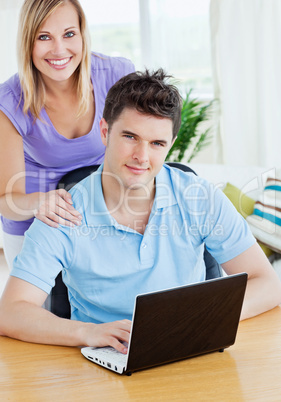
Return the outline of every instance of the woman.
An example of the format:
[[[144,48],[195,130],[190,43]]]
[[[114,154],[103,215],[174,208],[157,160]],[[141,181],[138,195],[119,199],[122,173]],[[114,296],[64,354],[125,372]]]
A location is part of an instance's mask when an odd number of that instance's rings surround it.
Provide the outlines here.
[[[133,63],[123,58],[113,58],[97,54],[91,54],[86,19],[78,0],[25,0],[21,10],[18,34],[18,50],[19,72],[0,86],[0,211],[4,235],[4,251],[9,267],[21,248],[24,233],[33,221],[34,216],[53,227],[63,224],[72,225],[80,223],[80,215],[71,205],[71,196],[63,189],[55,190],[57,183],[62,176],[69,171],[82,166],[100,164],[104,156],[104,147],[100,138],[99,125],[107,92],[118,79],[134,70]]]

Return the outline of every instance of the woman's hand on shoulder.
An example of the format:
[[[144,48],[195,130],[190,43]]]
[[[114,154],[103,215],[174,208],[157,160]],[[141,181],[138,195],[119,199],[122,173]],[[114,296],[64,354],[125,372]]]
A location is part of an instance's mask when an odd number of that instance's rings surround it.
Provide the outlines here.
[[[38,209],[35,214],[35,217],[48,225],[52,227],[58,227],[60,224],[73,227],[75,225],[80,225],[82,218],[81,214],[72,206],[72,199],[70,193],[63,189],[59,189],[57,190],[53,190],[46,193],[41,193],[44,200],[40,204]]]

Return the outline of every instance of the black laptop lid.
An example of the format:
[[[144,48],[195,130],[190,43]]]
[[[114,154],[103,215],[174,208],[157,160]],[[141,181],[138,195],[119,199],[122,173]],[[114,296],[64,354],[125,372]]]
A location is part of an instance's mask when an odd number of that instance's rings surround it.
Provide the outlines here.
[[[212,280],[154,293],[137,296],[134,317],[133,328],[126,372],[133,371],[178,360],[222,349],[231,346],[235,341],[247,280],[247,274],[244,273]]]

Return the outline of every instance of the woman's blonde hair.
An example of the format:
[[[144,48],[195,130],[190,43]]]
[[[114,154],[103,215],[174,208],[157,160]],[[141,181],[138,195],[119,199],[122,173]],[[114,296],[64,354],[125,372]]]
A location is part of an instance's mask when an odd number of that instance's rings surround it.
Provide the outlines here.
[[[32,54],[37,34],[41,26],[44,22],[59,6],[68,2],[74,6],[78,14],[83,47],[82,52],[82,59],[80,64],[74,73],[74,80],[79,101],[78,117],[86,113],[89,106],[91,89],[90,78],[91,58],[90,39],[85,14],[78,0],[25,0],[21,10],[19,22],[17,43],[18,47],[18,60],[19,76],[22,89],[22,94],[24,101],[23,111],[26,113],[31,112],[35,119],[39,118],[42,107],[45,105],[45,86],[41,74],[34,65],[32,59]]]

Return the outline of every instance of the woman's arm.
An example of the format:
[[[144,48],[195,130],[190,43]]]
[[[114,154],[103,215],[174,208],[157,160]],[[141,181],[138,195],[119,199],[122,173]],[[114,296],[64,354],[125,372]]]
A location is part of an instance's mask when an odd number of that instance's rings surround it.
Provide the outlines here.
[[[63,189],[51,191],[47,193],[37,192],[26,195],[25,188],[25,164],[23,146],[23,142],[21,137],[11,122],[4,113],[0,111],[0,169],[1,173],[0,178],[0,214],[9,219],[17,221],[21,221],[26,220],[35,216],[39,219],[51,226],[56,227],[60,223],[68,225],[79,224],[80,220],[80,213],[73,208],[70,194]]]

